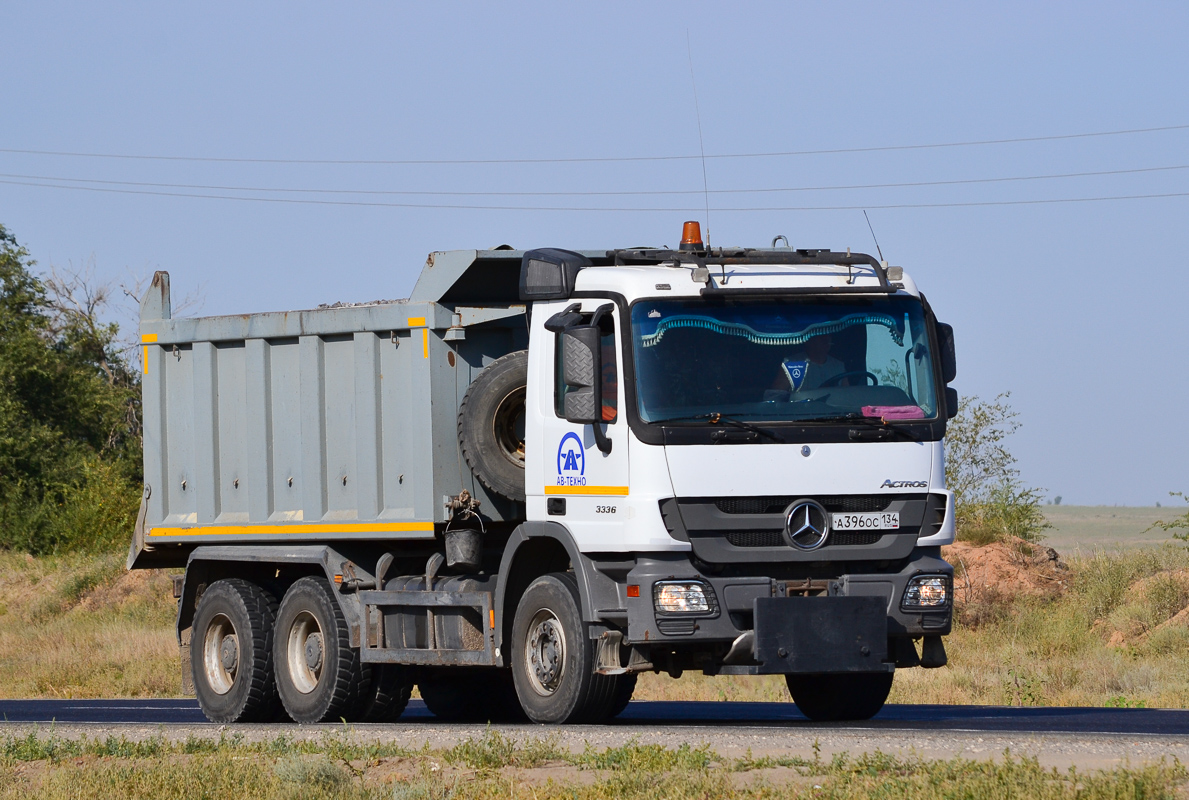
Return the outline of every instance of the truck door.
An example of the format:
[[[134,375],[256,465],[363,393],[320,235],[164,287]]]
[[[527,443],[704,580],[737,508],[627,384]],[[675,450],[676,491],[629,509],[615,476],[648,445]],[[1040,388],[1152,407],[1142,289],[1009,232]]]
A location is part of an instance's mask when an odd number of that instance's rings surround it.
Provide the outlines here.
[[[564,417],[564,400],[567,389],[562,368],[565,337],[560,334],[551,334],[552,380],[541,381],[543,483],[548,518],[567,526],[583,551],[611,547],[620,537],[628,513],[626,503],[629,488],[627,423],[625,415],[621,340],[622,327],[618,309],[606,300],[588,299],[582,302],[583,322],[588,325],[598,307],[611,307],[599,315],[602,430],[610,444],[610,452],[602,452],[598,446],[594,425],[571,423]]]

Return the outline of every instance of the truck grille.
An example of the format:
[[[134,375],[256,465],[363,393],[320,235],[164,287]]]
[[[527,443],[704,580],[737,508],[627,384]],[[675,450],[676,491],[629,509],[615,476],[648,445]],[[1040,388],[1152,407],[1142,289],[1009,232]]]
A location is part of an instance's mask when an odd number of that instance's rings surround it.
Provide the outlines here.
[[[781,531],[777,530],[764,530],[762,531],[730,531],[725,534],[726,541],[736,547],[778,547],[786,544]],[[876,544],[882,537],[884,533],[877,531],[841,531],[831,533],[824,547],[837,546],[858,546]]]
[[[845,531],[843,532],[831,532],[826,544],[826,546],[834,545],[843,546],[869,545],[877,543],[884,536],[883,532],[877,531]]]
[[[661,515],[672,536],[689,542],[695,555],[705,563],[783,563],[840,560],[897,560],[910,554],[924,523],[935,528],[942,515],[926,511],[944,502],[943,494],[901,493],[844,495],[790,494],[774,495],[689,497],[660,500]],[[893,512],[899,514],[899,528],[894,530],[833,530],[823,545],[816,550],[804,551],[790,545],[785,536],[785,512],[793,502],[802,498],[815,500],[831,514]]]
[[[778,547],[785,543],[783,539],[782,532],[778,531],[732,531],[725,534],[727,541],[735,547]]]
[[[795,500],[800,499],[795,496],[758,496],[760,497],[718,498],[713,503],[720,512],[728,514],[780,514]],[[896,497],[891,495],[845,495],[843,496],[819,496],[814,498],[830,512],[845,513],[858,513],[884,511]]]

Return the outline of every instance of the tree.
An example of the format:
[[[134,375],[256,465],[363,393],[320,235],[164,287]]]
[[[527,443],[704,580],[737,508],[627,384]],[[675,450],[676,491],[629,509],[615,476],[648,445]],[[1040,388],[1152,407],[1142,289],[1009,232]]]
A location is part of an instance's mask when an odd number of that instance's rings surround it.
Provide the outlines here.
[[[140,492],[139,386],[137,374],[115,348],[118,326],[100,322],[107,295],[86,288],[83,281],[63,281],[57,275],[44,282],[33,273],[34,262],[13,236],[0,224],[0,546],[39,552],[113,544],[129,534]]]
[[[983,544],[1015,537],[1030,541],[1040,540],[1044,529],[1049,527],[1040,508],[1044,490],[1027,487],[1021,481],[1015,458],[1007,447],[1007,438],[1019,428],[1018,415],[1009,405],[1010,393],[1004,392],[987,402],[975,396],[962,400],[957,414],[947,427],[946,442],[946,466],[947,486],[955,493],[957,538]]]

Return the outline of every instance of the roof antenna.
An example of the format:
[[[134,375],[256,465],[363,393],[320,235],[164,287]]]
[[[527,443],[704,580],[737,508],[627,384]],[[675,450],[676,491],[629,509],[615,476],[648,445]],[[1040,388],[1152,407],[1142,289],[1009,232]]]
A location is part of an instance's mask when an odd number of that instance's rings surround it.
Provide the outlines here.
[[[874,240],[877,248],[877,252],[880,257],[880,261],[883,262],[884,260],[878,241],[865,209],[863,211],[864,216]]]
[[[692,48],[688,26],[687,29],[687,52],[689,60],[690,73],[695,103],[695,109],[698,129],[703,177],[706,219],[706,246],[708,253],[711,248],[711,233],[707,175],[702,130],[700,119],[700,110],[697,96],[692,57]]]

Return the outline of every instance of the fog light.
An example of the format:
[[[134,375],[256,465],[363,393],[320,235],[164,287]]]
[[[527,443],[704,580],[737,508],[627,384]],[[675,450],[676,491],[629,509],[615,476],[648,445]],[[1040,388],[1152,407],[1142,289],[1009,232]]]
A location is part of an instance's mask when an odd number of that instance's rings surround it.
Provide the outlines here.
[[[901,604],[903,608],[935,608],[947,605],[950,598],[949,584],[950,580],[948,576],[938,575],[934,576],[921,576],[912,578],[907,585]]]
[[[657,612],[674,613],[703,613],[711,611],[705,585],[698,582],[674,582],[659,582],[654,585],[654,604]]]

